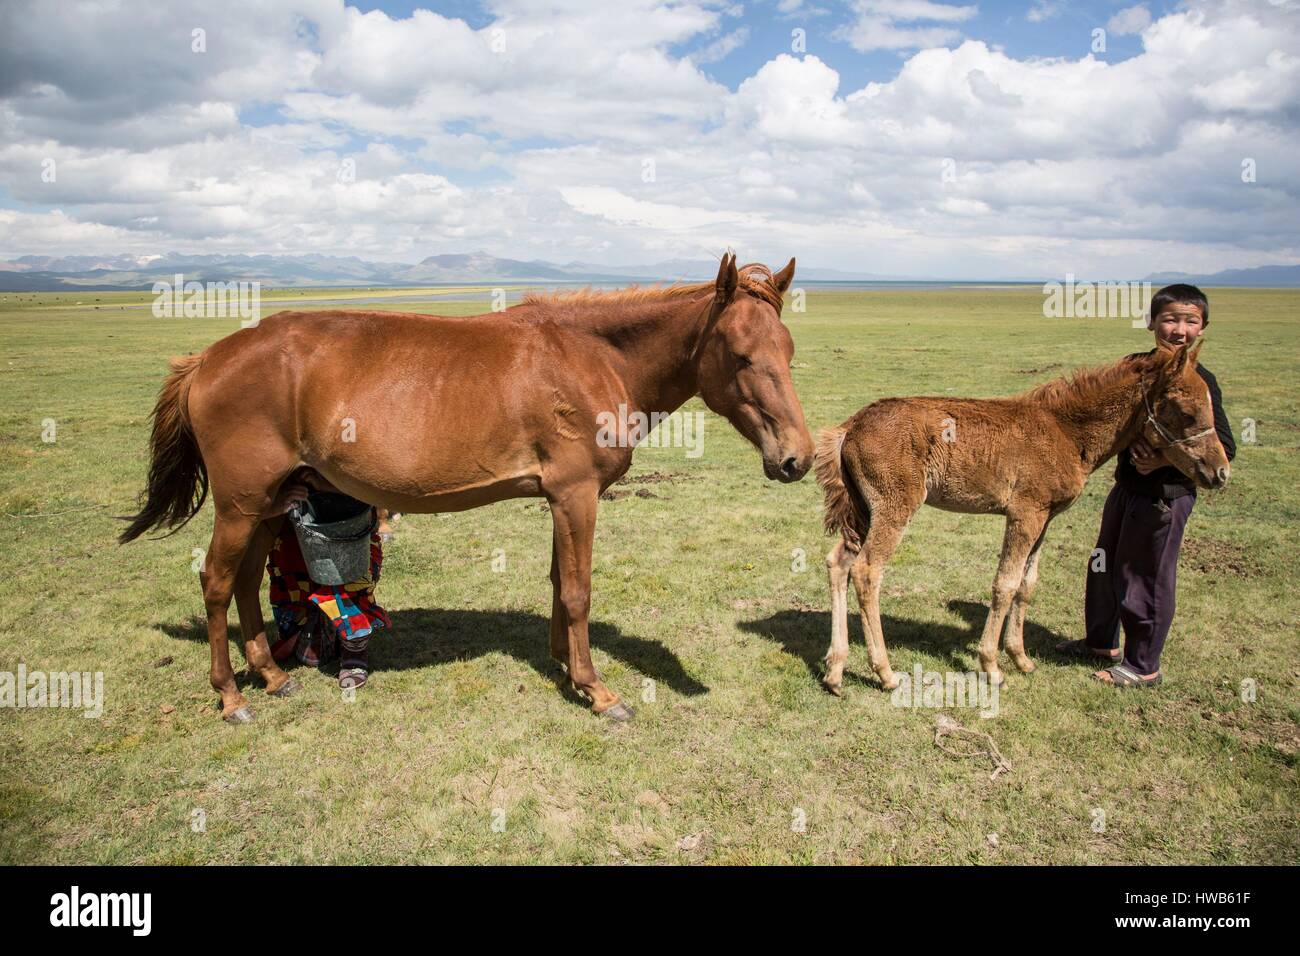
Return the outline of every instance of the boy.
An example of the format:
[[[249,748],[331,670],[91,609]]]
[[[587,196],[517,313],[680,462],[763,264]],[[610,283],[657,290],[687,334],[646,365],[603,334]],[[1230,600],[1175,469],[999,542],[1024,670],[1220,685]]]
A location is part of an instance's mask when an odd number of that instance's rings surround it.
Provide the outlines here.
[[[1175,610],[1176,568],[1184,529],[1197,496],[1194,483],[1166,461],[1165,455],[1140,438],[1119,454],[1115,485],[1106,500],[1097,545],[1105,558],[1104,570],[1094,570],[1090,559],[1085,598],[1086,638],[1057,644],[1058,652],[1088,659],[1095,657],[1114,662],[1114,666],[1093,674],[1094,679],[1119,687],[1150,687],[1161,683],[1160,656]],[[1207,297],[1196,286],[1177,284],[1163,288],[1152,298],[1149,322],[1158,346],[1175,347],[1190,344],[1203,333],[1210,319]],[[1212,398],[1216,432],[1229,461],[1235,457],[1235,443],[1215,377],[1203,366],[1197,366]],[[1126,638],[1122,654],[1119,649],[1121,624]]]

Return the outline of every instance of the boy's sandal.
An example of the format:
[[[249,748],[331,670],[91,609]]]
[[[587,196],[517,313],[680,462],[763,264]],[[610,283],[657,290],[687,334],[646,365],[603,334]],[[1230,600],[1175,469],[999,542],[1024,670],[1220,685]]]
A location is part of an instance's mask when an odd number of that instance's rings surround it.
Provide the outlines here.
[[[1105,654],[1098,654],[1082,639],[1059,642],[1055,647],[1056,652],[1066,656],[1090,660],[1102,660],[1121,661],[1123,652],[1117,648]]]
[[[1106,681],[1094,674],[1092,678],[1102,683],[1108,683],[1119,688],[1144,687],[1153,687],[1159,685],[1162,681],[1162,674],[1158,673],[1152,678],[1145,678],[1126,665],[1119,664],[1104,671],[1110,675],[1110,680]]]

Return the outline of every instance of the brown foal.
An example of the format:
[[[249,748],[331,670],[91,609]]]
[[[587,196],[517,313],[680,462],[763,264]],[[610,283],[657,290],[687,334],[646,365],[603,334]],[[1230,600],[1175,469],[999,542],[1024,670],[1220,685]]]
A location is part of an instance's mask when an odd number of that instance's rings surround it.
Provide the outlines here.
[[[887,657],[879,616],[879,599],[884,567],[922,503],[955,512],[1006,515],[1006,528],[989,611],[979,647],[980,667],[996,683],[1003,681],[998,666],[998,642],[1005,621],[1005,648],[1022,673],[1034,670],[1023,648],[1024,615],[1037,581],[1039,556],[1049,521],[1079,498],[1089,474],[1139,436],[1164,453],[1171,463],[1202,487],[1221,487],[1229,477],[1228,460],[1215,432],[1209,388],[1195,371],[1200,342],[1190,348],[1165,349],[1059,379],[1012,398],[980,400],[933,397],[888,398],[863,408],[839,427],[823,429],[817,443],[817,479],[824,491],[826,529],[842,537],[827,557],[832,599],[832,637],[824,683],[838,696],[848,655],[847,587],[850,577],[858,597],[871,666],[886,690],[899,685]]]
[[[236,686],[227,643],[227,612],[232,595],[237,603],[246,659],[274,696],[296,687],[270,656],[260,601],[263,566],[275,533],[267,512],[283,482],[303,465],[349,495],[384,508],[413,513],[460,511],[516,497],[546,497],[553,518],[551,652],[596,713],[627,720],[632,712],[602,681],[592,664],[588,640],[593,535],[599,494],[628,470],[637,433],[619,447],[599,438],[598,415],[669,413],[697,394],[760,450],[767,477],[786,482],[799,480],[811,466],[814,446],[789,374],[794,342],[780,319],[782,299],[794,276],[795,260],[775,274],[759,264],[738,267],[728,253],[714,283],[529,297],[503,312],[457,317],[358,311],[282,312],[219,340],[201,353],[174,360],[154,410],[149,473],[144,505],[120,539],[128,541],[154,527],[179,527],[199,510],[210,488],[216,517],[202,581],[211,654],[211,684],[221,695],[223,718],[242,723],[253,713]]]

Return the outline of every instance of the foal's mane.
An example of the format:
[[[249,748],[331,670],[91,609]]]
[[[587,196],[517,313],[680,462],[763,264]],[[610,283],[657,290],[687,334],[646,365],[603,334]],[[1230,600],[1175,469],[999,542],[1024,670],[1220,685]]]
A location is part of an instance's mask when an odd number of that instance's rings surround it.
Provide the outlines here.
[[[573,291],[530,292],[522,296],[520,304],[546,308],[553,307],[632,305],[665,301],[716,293],[715,281],[701,283],[641,286],[635,284],[623,289],[605,291],[588,288]],[[783,303],[782,294],[777,290],[771,270],[767,266],[757,263],[749,263],[738,269],[738,292],[743,291],[773,306],[780,315]]]
[[[1146,352],[1122,358],[1115,362],[1092,367],[1080,368],[1021,393],[1017,398],[1030,403],[1051,406],[1059,406],[1068,404],[1091,405],[1100,398],[1120,380],[1132,374],[1139,363],[1147,357]]]

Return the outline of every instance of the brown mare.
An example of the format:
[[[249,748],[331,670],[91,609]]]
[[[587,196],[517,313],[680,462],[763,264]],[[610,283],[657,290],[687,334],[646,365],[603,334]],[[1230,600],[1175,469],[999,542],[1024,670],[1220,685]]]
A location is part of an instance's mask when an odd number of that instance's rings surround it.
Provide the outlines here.
[[[1019,669],[1027,673],[1035,668],[1023,648],[1024,615],[1037,581],[1038,559],[1049,521],[1079,498],[1089,474],[1139,436],[1163,452],[1176,467],[1202,487],[1221,487],[1230,476],[1227,458],[1214,430],[1212,405],[1206,384],[1195,372],[1200,343],[1190,348],[1164,349],[1058,379],[1015,397],[985,400],[935,397],[888,398],[863,408],[840,426],[819,433],[816,476],[825,493],[825,528],[842,537],[827,557],[832,599],[832,637],[824,683],[839,695],[848,652],[847,585],[850,576],[858,597],[871,666],[887,690],[899,683],[888,662],[879,616],[879,597],[884,567],[922,503],[955,512],[1006,515],[1007,523],[989,611],[979,647],[980,668],[999,684],[998,642],[1005,618],[1005,648]]]
[[[358,311],[282,312],[218,341],[199,354],[175,359],[154,410],[146,501],[120,539],[127,542],[153,527],[179,527],[199,510],[210,488],[216,517],[202,582],[211,655],[211,684],[221,695],[223,718],[240,723],[253,715],[236,685],[227,642],[227,613],[232,594],[237,603],[246,659],[274,696],[296,688],[270,655],[259,597],[263,568],[276,529],[268,509],[285,479],[305,465],[352,497],[389,509],[413,513],[460,511],[511,498],[545,497],[553,517],[551,653],[596,712],[624,721],[632,711],[604,684],[591,663],[588,639],[592,545],[599,494],[628,470],[633,448],[598,443],[598,414],[671,412],[696,395],[759,448],[767,477],[791,483],[811,467],[814,446],[789,374],[794,342],[780,319],[782,299],[794,276],[794,259],[778,273],[756,264],[737,269],[734,255],[724,255],[715,283],[530,297],[503,312],[457,317]]]

